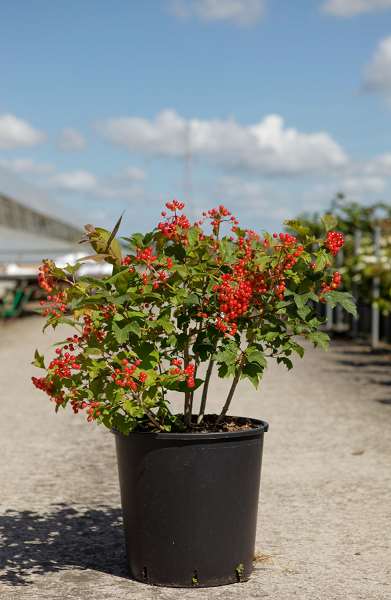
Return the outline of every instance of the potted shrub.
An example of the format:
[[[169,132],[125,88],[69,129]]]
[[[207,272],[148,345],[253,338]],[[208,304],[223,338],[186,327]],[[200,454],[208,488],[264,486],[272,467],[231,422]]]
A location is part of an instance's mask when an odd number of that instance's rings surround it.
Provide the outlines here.
[[[43,308],[49,327],[64,323],[76,330],[59,344],[46,367],[44,357],[36,352],[34,364],[47,372],[32,382],[50,396],[57,410],[70,404],[74,412],[86,413],[87,420],[103,424],[115,433],[129,568],[134,579],[162,586],[210,586],[245,581],[251,573],[254,550],[263,437],[268,424],[245,416],[227,416],[238,381],[246,378],[257,388],[270,357],[290,368],[292,354],[303,355],[304,350],[297,340],[299,335],[325,348],[328,338],[315,311],[317,302],[341,303],[350,313],[355,311],[350,295],[336,291],[342,278],[329,270],[334,256],[343,243],[342,235],[334,231],[332,218],[325,217],[326,238],[317,240],[298,222],[288,222],[298,236],[286,233],[257,235],[254,231],[241,229],[236,218],[223,206],[205,212],[202,219],[192,224],[183,212],[183,202],[168,202],[159,225],[151,232],[117,240],[118,223],[112,232],[86,225],[86,238],[96,253],[88,259],[103,260],[112,265],[112,274],[101,278],[77,275],[81,262],[61,269],[47,259],[40,268],[39,283],[48,294]],[[209,414],[206,409],[212,372],[229,380],[219,414]],[[182,394],[183,411],[174,410],[170,392]]]

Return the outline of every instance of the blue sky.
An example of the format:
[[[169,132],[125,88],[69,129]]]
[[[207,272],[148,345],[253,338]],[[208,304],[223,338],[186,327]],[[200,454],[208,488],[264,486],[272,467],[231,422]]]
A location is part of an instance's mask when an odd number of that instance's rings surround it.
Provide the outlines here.
[[[154,225],[163,202],[176,196],[188,203],[191,214],[224,201],[248,226],[273,227],[300,211],[325,208],[337,190],[363,202],[389,199],[391,171],[391,0],[144,0],[114,0],[109,3],[98,0],[56,2],[37,0],[27,3],[19,1],[3,3],[0,27],[0,191],[80,225],[89,222],[111,225],[119,213],[126,209],[126,224],[142,230]]]

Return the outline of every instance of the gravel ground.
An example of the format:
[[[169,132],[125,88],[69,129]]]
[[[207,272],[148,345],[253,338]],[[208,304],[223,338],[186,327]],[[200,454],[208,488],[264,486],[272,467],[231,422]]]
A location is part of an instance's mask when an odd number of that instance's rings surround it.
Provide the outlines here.
[[[127,579],[121,525],[120,506],[113,438],[110,433],[66,412],[56,415],[42,394],[31,387],[29,379],[35,369],[28,367],[33,349],[37,346],[42,350],[53,342],[52,334],[41,337],[41,319],[32,317],[0,325],[0,393],[1,409],[0,432],[1,467],[0,516],[0,600],[48,599],[52,600],[195,599],[239,599],[266,598],[270,600],[374,600],[391,599],[391,562],[390,539],[391,504],[391,355],[385,352],[370,354],[365,346],[334,342],[329,354],[309,349],[304,359],[296,361],[296,369],[289,373],[283,367],[271,366],[258,394],[243,384],[232,408],[233,413],[265,418],[270,424],[270,432],[266,435],[257,539],[258,557],[253,575],[248,583],[210,589],[182,590],[149,587]],[[226,382],[213,381],[212,397],[221,399]]]

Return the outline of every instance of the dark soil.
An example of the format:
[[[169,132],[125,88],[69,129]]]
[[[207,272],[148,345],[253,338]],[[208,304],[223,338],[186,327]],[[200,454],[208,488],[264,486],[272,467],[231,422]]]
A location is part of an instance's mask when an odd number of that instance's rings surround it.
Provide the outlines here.
[[[175,420],[169,433],[216,433],[235,432],[256,429],[260,426],[256,421],[244,417],[226,416],[217,424],[219,415],[215,414],[205,415],[201,424],[197,425],[198,415],[193,415],[191,429],[184,423],[183,414],[175,414]],[[134,430],[135,432],[150,433],[155,433],[158,431],[152,427],[154,426],[147,421]]]
[[[226,416],[217,426],[216,422],[218,418],[218,415],[205,415],[202,424],[199,426],[195,426],[188,432],[201,433],[233,432],[258,428],[259,424],[249,419],[238,417]],[[194,417],[194,421],[196,422],[196,417]]]

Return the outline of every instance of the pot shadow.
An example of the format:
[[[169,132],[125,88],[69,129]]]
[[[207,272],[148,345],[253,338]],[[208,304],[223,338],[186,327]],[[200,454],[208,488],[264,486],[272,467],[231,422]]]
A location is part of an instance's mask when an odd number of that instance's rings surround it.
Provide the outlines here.
[[[49,512],[40,514],[32,511],[23,511],[19,512],[11,510],[0,516],[0,582],[15,586],[28,585],[33,575],[42,575],[72,568],[97,570],[116,576],[129,578],[127,570],[124,538],[122,528],[122,515],[120,509],[104,506],[92,509],[78,511],[71,507],[61,504],[56,506]]]

